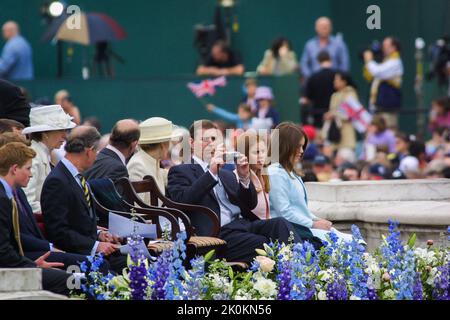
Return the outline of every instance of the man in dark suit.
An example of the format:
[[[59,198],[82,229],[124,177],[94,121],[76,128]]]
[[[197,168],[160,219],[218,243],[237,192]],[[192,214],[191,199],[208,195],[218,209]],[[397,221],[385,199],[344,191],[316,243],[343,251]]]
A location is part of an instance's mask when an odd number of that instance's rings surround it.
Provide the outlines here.
[[[250,263],[256,255],[255,248],[262,248],[264,243],[269,243],[272,239],[287,243],[292,231],[295,243],[302,241],[295,232],[291,224],[282,218],[267,220],[260,220],[250,211],[257,206],[257,193],[251,181],[248,161],[244,155],[238,159],[236,164],[239,181],[233,173],[220,168],[224,163],[224,150],[221,133],[212,122],[205,120],[199,120],[192,125],[190,130],[193,152],[192,163],[171,167],[168,178],[168,191],[171,198],[178,202],[200,205],[208,207],[214,211],[218,216],[221,226],[219,237],[227,242],[226,259],[231,261],[241,261]],[[201,215],[190,212],[189,215],[198,235],[206,235],[210,226]]]
[[[80,126],[71,131],[65,145],[66,155],[51,172],[45,180],[41,196],[41,203],[47,237],[54,245],[63,250],[86,255],[104,254],[110,263],[112,270],[121,273],[126,264],[126,257],[117,252],[120,246],[119,239],[106,231],[97,230],[97,217],[88,184],[82,173],[94,164],[96,157],[96,148],[100,139],[100,135],[94,127]]]
[[[139,125],[136,120],[126,119],[117,122],[113,128],[110,137],[110,142],[104,149],[100,151],[93,166],[87,170],[84,174],[87,180],[96,179],[110,179],[115,180],[129,176],[126,165],[129,159],[135,152],[140,135]]]
[[[0,268],[42,268],[42,281],[43,289],[47,290],[60,294],[68,295],[69,291],[67,281],[70,275],[61,270],[51,269],[55,267],[62,267],[63,263],[50,263],[46,261],[49,251],[34,261],[24,256],[23,248],[20,239],[19,215],[17,204],[13,196],[13,190],[27,185],[31,175],[31,167],[32,159],[35,155],[34,150],[21,143],[16,142],[12,142],[0,148]]]

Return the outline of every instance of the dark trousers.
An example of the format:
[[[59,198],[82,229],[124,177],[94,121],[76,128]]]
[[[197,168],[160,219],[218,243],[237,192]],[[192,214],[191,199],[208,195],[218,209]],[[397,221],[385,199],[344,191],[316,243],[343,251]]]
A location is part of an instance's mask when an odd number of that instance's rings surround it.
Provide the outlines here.
[[[58,294],[69,296],[70,291],[67,284],[67,280],[71,275],[62,270],[56,269],[42,269],[42,281],[43,289]]]
[[[222,227],[220,232],[219,237],[227,242],[227,247],[225,255],[225,259],[229,261],[238,261],[250,264],[257,255],[255,249],[262,249],[264,243],[273,242],[277,240],[281,243],[288,243],[291,232],[293,236],[294,243],[302,242],[291,223],[283,218],[275,218],[268,220],[258,220],[253,222],[243,219],[237,219]]]

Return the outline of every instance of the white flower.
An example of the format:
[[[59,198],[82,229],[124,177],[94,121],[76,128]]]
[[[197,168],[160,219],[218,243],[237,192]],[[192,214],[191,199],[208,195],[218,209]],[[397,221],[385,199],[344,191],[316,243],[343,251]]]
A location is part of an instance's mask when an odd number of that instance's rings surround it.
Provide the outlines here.
[[[350,300],[361,300],[361,298],[354,295],[351,295],[349,299]]]
[[[318,277],[322,280],[320,281],[324,281],[326,282],[331,278],[331,274],[326,270],[321,270],[320,272],[319,270]]]
[[[269,297],[275,296],[277,293],[276,287],[276,283],[269,279],[266,279],[261,277],[260,276],[254,285],[254,289],[259,292],[262,296]]]
[[[384,297],[389,300],[391,300],[395,299],[395,292],[391,289],[387,289],[389,290],[384,291]]]
[[[270,272],[273,270],[275,263],[275,261],[267,257],[263,256],[257,256],[255,259],[258,263],[261,270],[261,271],[266,272]]]
[[[326,292],[324,291],[319,291],[318,296],[317,294],[318,300],[328,300],[327,297]]]
[[[435,280],[438,275],[438,271],[437,268],[432,268],[429,275],[428,279],[426,281],[427,284],[431,286],[434,284]]]

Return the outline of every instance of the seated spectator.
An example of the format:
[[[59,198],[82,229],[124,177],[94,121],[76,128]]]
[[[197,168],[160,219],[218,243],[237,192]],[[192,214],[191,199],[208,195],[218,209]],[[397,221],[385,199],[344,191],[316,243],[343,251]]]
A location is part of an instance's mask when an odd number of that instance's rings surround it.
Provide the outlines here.
[[[92,116],[84,119],[81,125],[90,126],[95,127],[100,133],[101,131],[101,123],[99,119],[96,117]]]
[[[30,143],[23,135],[12,132],[6,132],[2,134],[0,134],[0,146],[6,145],[7,144],[11,142],[20,142],[28,146],[30,146]]]
[[[79,108],[73,103],[72,98],[70,94],[67,90],[59,90],[55,95],[55,99],[54,97],[55,104],[61,105],[64,111],[68,114],[73,117],[73,121],[78,125],[82,124],[81,123],[81,116]]]
[[[285,122],[276,127],[279,131],[278,135],[272,134],[271,149],[279,140],[279,163],[272,163],[269,167],[269,177],[271,186],[270,195],[271,215],[274,217],[282,217],[291,222],[299,235],[305,234],[309,234],[309,239],[315,239],[312,235],[326,241],[325,234],[331,230],[332,222],[316,217],[308,208],[307,192],[301,177],[294,170],[295,165],[301,161],[308,142],[305,132],[298,126],[292,123]]]
[[[314,158],[313,163],[313,171],[317,177],[319,182],[327,182],[331,180],[332,179],[333,169],[331,161],[329,157],[321,154],[319,154]]]
[[[317,58],[320,52],[326,50],[330,55],[332,63],[332,67],[334,70],[347,72],[350,71],[350,61],[347,47],[342,38],[332,36],[332,21],[327,17],[320,17],[315,24],[315,29],[317,36],[311,39],[306,43],[301,60],[301,71],[305,78],[309,78],[314,73],[320,70],[320,66]]]
[[[204,76],[202,75],[221,76],[235,75],[239,76],[244,73],[244,67],[241,61],[238,57],[236,53],[235,54],[223,40],[218,40],[212,47],[210,56],[204,65],[200,65],[197,69],[197,75]]]
[[[255,98],[256,91],[258,86],[258,81],[254,78],[249,78],[245,80],[244,87],[244,97],[242,101],[244,103],[250,106],[253,113],[255,113],[257,109],[257,106]]]
[[[324,114],[324,125],[322,131],[323,138],[328,140],[333,143],[334,149],[346,148],[355,149],[356,145],[356,133],[352,123],[345,113],[340,111],[340,106],[349,99],[354,99],[358,100],[358,95],[356,91],[356,87],[350,75],[343,72],[337,72],[334,81],[334,87],[336,91],[331,97],[329,111]],[[341,139],[334,139],[330,134],[333,125],[337,126],[340,132],[339,137]]]
[[[420,141],[416,140],[412,140],[409,145],[408,151],[408,155],[403,158],[400,162],[399,169],[408,179],[418,179],[423,177],[422,174],[426,166],[426,148],[424,143]]]
[[[12,190],[13,196],[17,206],[19,216],[20,236],[20,240],[24,255],[26,257],[32,260],[35,260],[44,255],[50,253],[46,259],[49,262],[57,262],[65,264],[63,267],[66,271],[69,266],[77,265],[82,262],[89,263],[87,257],[83,255],[67,253],[60,250],[53,246],[53,244],[46,240],[41,231],[34,216],[32,209],[28,202],[25,194],[22,188],[27,186],[18,187]],[[15,146],[19,146],[17,143],[23,144],[23,138],[19,135],[15,135],[10,137],[9,141],[2,141],[0,138],[0,148],[9,143],[14,143]],[[107,273],[108,265],[106,261],[105,264],[101,266],[103,272]]]
[[[304,119],[307,119],[307,123],[314,125],[317,128],[322,128],[324,114],[329,110],[331,97],[335,91],[335,87],[334,84],[336,72],[332,67],[331,57],[327,51],[321,51],[318,55],[317,59],[318,59],[320,66],[320,70],[312,74],[310,78],[306,82],[301,103],[308,107],[306,111],[303,115]]]
[[[31,126],[24,129],[23,134],[29,135],[31,140],[31,147],[37,154],[32,163],[32,176],[28,185],[24,190],[28,201],[31,206],[34,213],[41,213],[40,199],[43,185],[45,180],[54,166],[51,162],[51,152],[61,147],[65,141],[67,130],[74,128],[77,125],[71,121],[71,117],[64,112],[61,106],[56,105],[51,106],[35,107],[31,109],[30,116]]]
[[[426,144],[426,150],[427,156],[431,159],[444,157],[442,156],[445,154],[447,143],[448,145],[448,140],[450,136],[450,127],[448,128],[440,127],[432,132],[432,138]]]
[[[237,150],[248,159],[250,167],[250,179],[255,187],[258,199],[256,207],[251,211],[262,220],[270,219],[270,205],[269,198],[270,184],[267,172],[264,172],[267,158],[267,151],[268,153],[267,143],[264,135],[257,134],[256,131],[250,130],[240,135],[237,139]],[[236,168],[234,172],[237,178],[240,179]]]
[[[237,113],[233,113],[212,104],[208,104],[206,107],[208,111],[213,113],[223,119],[227,121],[233,122],[236,126],[236,128],[246,130],[252,128],[252,124],[253,114],[251,110],[251,107],[245,104],[239,104]]]
[[[293,73],[298,71],[298,66],[297,57],[290,44],[289,40],[285,38],[281,37],[274,40],[272,44],[271,48],[265,51],[263,59],[257,68],[257,72],[262,75],[271,75],[280,76]]]
[[[450,97],[443,97],[438,99],[433,100],[432,104],[432,108],[430,113],[429,126],[430,131],[434,131],[440,128],[445,128],[450,129]]]
[[[13,191],[17,188],[25,187],[31,175],[31,163],[35,153],[32,149],[21,143],[14,142],[6,145],[0,148],[0,268],[42,268],[42,285],[44,290],[48,290],[60,294],[69,295],[69,290],[67,286],[67,280],[70,275],[64,271],[55,269],[55,267],[62,267],[63,263],[55,263],[47,262],[48,252],[34,261],[26,257],[22,246],[20,234],[18,205],[14,198]]]
[[[109,140],[109,144],[98,153],[96,160],[93,166],[84,173],[87,180],[96,179],[112,179],[113,181],[124,177],[130,177],[126,166],[131,157],[134,156],[140,135],[139,125],[136,120],[128,119],[117,121],[112,130]]]
[[[20,134],[22,134],[22,130],[26,127],[23,124],[15,120],[9,119],[0,119],[0,134],[2,134],[6,132],[12,132]]]
[[[171,140],[177,137],[173,133],[173,126],[172,122],[163,118],[156,117],[150,118],[140,124],[139,127],[141,132],[138,144],[139,144],[139,150],[131,159],[127,165],[130,180],[135,181],[141,181],[145,176],[149,175],[154,178],[162,194],[166,193],[168,171],[161,168],[161,161],[167,157]],[[150,204],[150,193],[146,193],[141,196],[144,202]]]
[[[344,181],[356,181],[360,180],[361,174],[357,167],[354,165],[350,163],[346,163],[341,166],[341,180]]]
[[[291,232],[293,232],[294,242],[299,242],[300,238],[294,231],[292,225],[282,218],[266,220],[261,220],[251,211],[257,206],[257,193],[250,177],[250,170],[247,158],[243,156],[237,160],[237,170],[239,182],[231,171],[220,169],[224,163],[224,154],[223,137],[221,133],[213,123],[207,120],[198,120],[190,128],[192,155],[192,163],[171,167],[169,174],[168,193],[174,201],[208,207],[217,214],[221,226],[219,237],[227,242],[225,258],[230,261],[242,261],[250,264],[256,255],[255,249],[262,248],[264,243],[277,240],[281,243],[287,243]],[[210,234],[208,220],[194,212],[187,212],[196,230],[198,235]]]
[[[310,125],[305,125],[304,124],[303,129],[307,135],[309,143],[305,151],[303,159],[306,161],[312,162],[316,156],[320,153],[319,149],[319,145],[316,141],[316,130],[314,126]]]
[[[3,37],[6,41],[0,59],[0,78],[11,80],[32,80],[34,77],[34,71],[32,53],[32,49],[29,43],[20,33],[19,25],[13,21],[5,22],[2,27]]]
[[[280,120],[279,113],[274,107],[274,98],[271,87],[258,87],[256,91],[255,98],[257,102],[257,107],[256,116],[257,120],[254,120],[254,129],[268,129],[275,128],[278,124]]]
[[[380,115],[375,115],[373,118],[368,130],[366,138],[364,142],[364,148],[362,156],[362,159],[369,161],[373,160],[375,158],[376,152],[377,147],[384,146],[387,148],[387,153],[395,153],[396,147],[396,142],[395,135],[393,131],[387,128],[386,122],[384,118]]]
[[[73,129],[68,136],[65,147],[66,155],[50,173],[44,183],[41,196],[41,206],[48,240],[58,248],[65,251],[85,255],[103,254],[115,272],[121,273],[126,266],[126,257],[120,254],[120,239],[107,231],[97,229],[97,214],[89,186],[82,174],[94,164],[97,153],[97,146],[101,136],[94,127],[80,126]]]

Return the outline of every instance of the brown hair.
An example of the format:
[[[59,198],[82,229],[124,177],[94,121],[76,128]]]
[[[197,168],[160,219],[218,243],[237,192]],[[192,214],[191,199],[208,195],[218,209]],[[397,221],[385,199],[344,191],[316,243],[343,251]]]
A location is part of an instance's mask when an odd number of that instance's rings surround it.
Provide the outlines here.
[[[36,152],[32,149],[24,144],[19,142],[12,142],[7,144],[0,148],[0,175],[5,176],[13,165],[17,165],[20,167],[24,166],[27,161],[34,158],[36,156]]]
[[[379,115],[375,115],[372,120],[371,124],[377,127],[379,133],[380,132],[384,132],[387,128],[386,121],[383,116]]]
[[[197,126],[201,128],[203,130],[214,129],[218,129],[218,128],[212,121],[208,120],[196,120],[191,126],[189,130],[190,136],[193,140],[194,139],[195,133],[195,129]]]
[[[267,143],[267,142],[264,136],[260,134],[257,134],[256,131],[252,130],[248,130],[237,138],[237,144],[238,148],[243,146],[244,150],[244,154],[249,160],[250,156],[250,149],[253,145],[258,144],[261,142]],[[265,186],[264,190],[267,194],[270,190],[270,183],[268,175],[263,174],[262,177]],[[265,167],[268,164],[264,164]],[[249,165],[252,166],[252,164]]]
[[[23,124],[15,120],[9,119],[0,119],[0,133],[11,132],[13,131],[13,128],[16,128],[20,130],[24,129],[25,127]]]
[[[276,127],[279,133],[278,137],[278,141],[274,141],[277,135],[272,134],[271,146],[278,144],[279,146],[279,162],[284,169],[290,174],[294,169],[294,166],[292,160],[296,153],[299,145],[303,137],[305,139],[305,143],[303,147],[305,151],[309,142],[308,137],[304,131],[300,126],[295,124],[291,122],[283,122]]]
[[[242,109],[243,111],[248,113],[252,113],[251,107],[247,104],[245,103],[241,103],[240,105],[239,103],[238,109]]]
[[[0,134],[0,147],[12,142],[17,142],[22,143],[28,146],[31,144],[22,136],[13,132],[6,132],[2,134]]]

